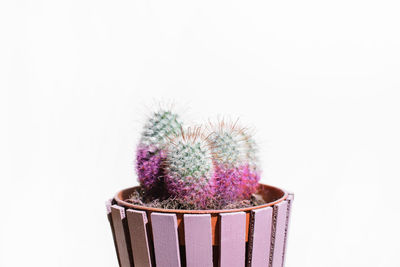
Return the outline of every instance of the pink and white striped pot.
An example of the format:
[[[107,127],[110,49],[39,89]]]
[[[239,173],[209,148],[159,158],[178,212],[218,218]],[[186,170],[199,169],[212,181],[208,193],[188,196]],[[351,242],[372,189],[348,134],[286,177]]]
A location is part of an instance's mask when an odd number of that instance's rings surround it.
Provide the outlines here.
[[[106,203],[107,213],[111,228],[119,264],[122,267],[147,267],[151,266],[164,267],[210,267],[214,266],[225,267],[241,267],[245,266],[262,267],[283,267],[284,265],[290,213],[293,200],[293,195],[278,188],[262,184],[259,188],[259,192],[267,203],[256,207],[227,210],[173,210],[150,208],[131,204],[125,201],[135,188],[131,188],[120,191],[114,198]]]

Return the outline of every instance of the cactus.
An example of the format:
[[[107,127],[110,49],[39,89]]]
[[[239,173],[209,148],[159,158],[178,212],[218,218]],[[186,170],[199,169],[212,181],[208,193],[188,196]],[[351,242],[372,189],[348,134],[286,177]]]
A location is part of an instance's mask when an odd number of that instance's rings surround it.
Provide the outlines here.
[[[167,141],[167,137],[175,135],[179,133],[182,127],[182,123],[181,123],[178,115],[170,110],[159,109],[161,110],[153,113],[151,117],[148,120],[144,127],[142,134],[140,143],[144,145],[152,145],[161,148],[164,146]]]
[[[181,206],[198,208],[217,207],[223,207],[242,200],[249,200],[252,194],[256,192],[260,176],[258,167],[257,148],[253,138],[246,129],[240,127],[235,123],[227,123],[223,121],[217,124],[210,124],[205,131],[201,126],[184,130],[179,120],[178,115],[168,110],[161,110],[154,113],[145,125],[137,151],[137,160],[136,165],[139,181],[145,193],[153,199],[159,199],[163,201],[169,199],[187,204]]]
[[[199,207],[206,207],[207,201],[212,195],[211,189],[211,182],[214,172],[214,167],[212,157],[212,151],[210,145],[201,128],[197,127],[183,131],[172,140],[166,151],[165,183],[169,194],[174,198],[183,199]]]
[[[142,187],[147,191],[159,188],[163,186],[163,170],[162,165],[166,158],[165,147],[169,137],[178,134],[182,126],[182,125],[177,114],[169,110],[160,109],[159,111],[153,113],[149,118],[145,124],[137,150],[136,165],[136,169],[139,181]]]
[[[182,132],[167,149],[165,176],[166,188],[171,196],[189,201],[193,201],[200,206],[206,206],[209,200],[214,200],[224,205],[234,201],[249,199],[251,195],[256,192],[260,176],[258,171],[256,162],[257,156],[253,138],[242,128],[236,126],[236,124],[222,122],[216,127],[212,127],[207,134],[199,128],[187,133]]]
[[[237,121],[228,123],[222,121],[217,124],[210,124],[210,131],[209,138],[214,156],[215,173],[214,174],[213,185],[215,197],[224,202],[228,202],[243,199],[248,199],[252,194],[256,192],[260,176],[257,167],[257,152],[254,140],[247,130],[238,126]]]
[[[239,134],[243,149],[242,154],[244,159],[249,163],[249,167],[254,168],[252,169],[257,170],[259,161],[258,156],[258,148],[256,143],[253,137],[247,130],[243,129],[241,130],[240,130],[238,134]]]

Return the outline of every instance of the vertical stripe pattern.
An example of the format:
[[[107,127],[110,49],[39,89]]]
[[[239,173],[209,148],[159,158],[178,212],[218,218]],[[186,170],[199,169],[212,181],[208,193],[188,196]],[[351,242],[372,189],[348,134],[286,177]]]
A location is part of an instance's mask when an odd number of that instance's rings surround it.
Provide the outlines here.
[[[220,237],[221,241],[220,248],[220,267],[243,267],[245,263],[245,255],[246,251],[245,247],[246,243],[245,241],[246,229],[246,214],[243,212],[237,212],[233,213],[220,213]]]
[[[111,208],[111,212],[114,229],[116,240],[121,267],[132,267],[133,265],[131,257],[131,251],[129,242],[129,235],[127,235],[128,231],[126,228],[126,219],[125,212],[124,208],[120,207],[114,204]]]
[[[153,212],[151,215],[151,222],[153,235],[155,258],[157,267],[181,267],[180,254],[178,240],[177,223],[177,219],[175,214],[167,213],[159,213]]]
[[[195,214],[185,214],[184,217],[185,248],[186,254],[186,261],[187,267],[213,267],[212,252],[212,243],[211,222],[211,218],[210,214],[199,215]]]
[[[272,236],[273,240],[272,239],[273,247],[271,253],[271,267],[282,267],[283,263],[283,254],[285,238],[286,221],[287,209],[287,201],[284,201],[274,206],[274,231]]]
[[[144,211],[140,211],[129,209],[127,211],[127,215],[131,244],[133,254],[133,258],[135,266],[146,267],[152,267],[148,238],[147,237],[147,224],[148,222],[146,214]]]
[[[112,217],[112,212],[111,208],[112,204],[112,200],[111,199],[107,201],[106,202],[106,206],[107,216],[110,226],[112,234],[113,242],[114,242],[114,246],[116,253],[117,258],[119,266],[120,266],[120,262],[118,249],[116,239],[115,234]]]
[[[213,222],[218,226],[217,246],[213,246],[212,223],[211,214],[183,214],[183,231],[178,233],[178,222],[176,214],[153,212],[148,217],[145,211],[129,209],[116,205],[112,205],[112,201],[106,201],[107,215],[112,232],[118,261],[120,267],[178,267],[182,266],[193,267],[284,267],[291,211],[294,198],[293,194],[289,194],[286,200],[271,207],[250,210],[250,222],[247,226],[246,212],[228,212],[218,214],[218,220]],[[246,235],[248,235],[248,241],[246,244]]]
[[[287,205],[287,213],[286,220],[285,233],[284,242],[283,255],[282,266],[284,266],[286,257],[287,244],[288,234],[290,221],[292,202],[293,204],[294,197],[293,193],[289,193],[287,200],[286,200],[288,204]]]
[[[263,267],[268,266],[269,262],[269,257],[271,241],[272,218],[273,210],[270,206],[266,208],[258,209],[252,211],[252,218],[251,222],[249,239],[248,248],[248,266],[255,267]]]

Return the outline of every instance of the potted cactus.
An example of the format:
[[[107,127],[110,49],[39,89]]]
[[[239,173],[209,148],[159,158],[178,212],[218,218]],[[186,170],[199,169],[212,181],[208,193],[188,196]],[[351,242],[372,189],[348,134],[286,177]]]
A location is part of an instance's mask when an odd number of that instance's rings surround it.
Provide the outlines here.
[[[213,266],[259,266],[280,267],[284,266],[288,226],[293,195],[281,189],[269,185],[259,184],[260,176],[257,154],[257,147],[252,136],[246,128],[239,126],[238,122],[225,122],[209,123],[205,126],[185,127],[178,114],[169,109],[160,109],[152,114],[146,122],[137,148],[136,163],[136,170],[140,186],[119,191],[112,200],[107,201],[107,212],[113,236],[119,264],[123,267],[140,266],[196,266],[200,267]]]

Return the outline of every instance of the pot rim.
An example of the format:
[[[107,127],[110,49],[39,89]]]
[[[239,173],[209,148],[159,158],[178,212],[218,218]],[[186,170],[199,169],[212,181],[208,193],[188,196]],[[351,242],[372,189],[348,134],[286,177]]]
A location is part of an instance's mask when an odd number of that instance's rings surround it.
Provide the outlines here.
[[[137,205],[132,204],[123,200],[122,197],[122,193],[128,190],[130,190],[140,187],[138,186],[128,188],[118,191],[114,198],[118,205],[123,206],[127,208],[132,208],[138,210],[153,212],[171,213],[182,214],[210,214],[240,212],[244,212],[253,210],[272,206],[277,204],[286,200],[288,196],[288,192],[280,188],[260,183],[260,186],[269,188],[274,190],[281,191],[283,196],[273,202],[269,202],[265,204],[256,206],[235,209],[213,210],[192,210],[170,209],[166,209],[149,207]]]

